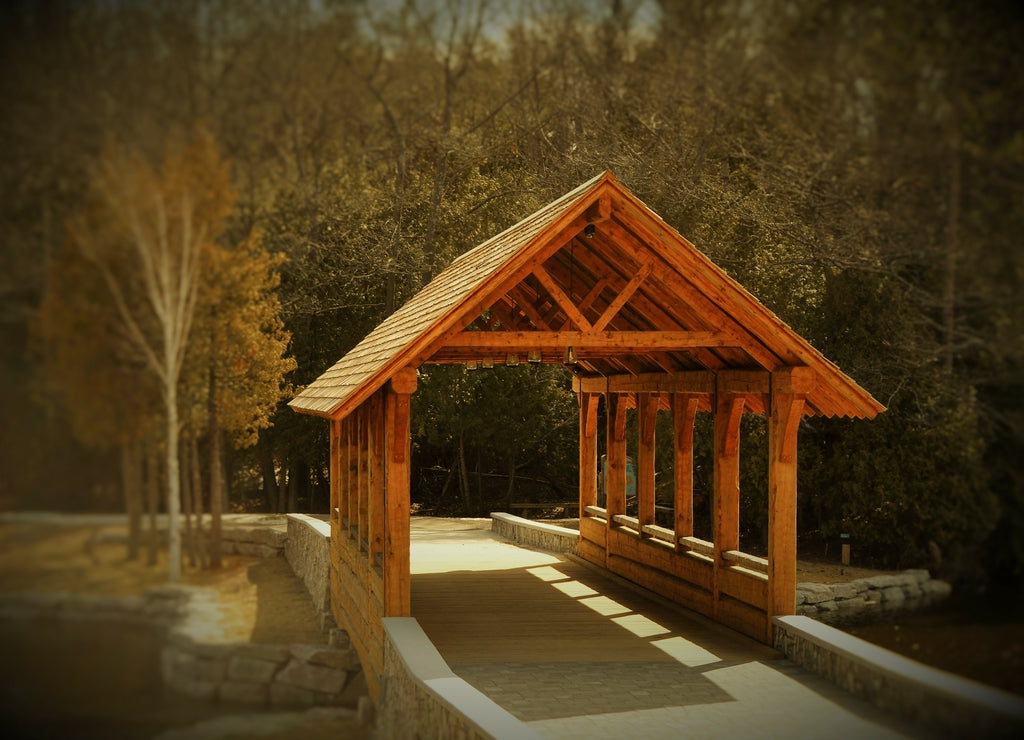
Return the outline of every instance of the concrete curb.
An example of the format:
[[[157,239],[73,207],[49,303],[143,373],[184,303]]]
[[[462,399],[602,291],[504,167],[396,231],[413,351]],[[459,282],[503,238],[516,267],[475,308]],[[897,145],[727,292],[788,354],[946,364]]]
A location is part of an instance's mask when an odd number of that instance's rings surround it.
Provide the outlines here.
[[[883,710],[955,737],[1021,737],[1024,733],[1024,700],[1012,694],[916,662],[805,616],[774,617],[776,648],[795,663],[820,675],[850,693],[866,700]]]
[[[464,680],[455,675],[414,618],[391,618],[382,619],[385,635],[385,675],[382,684],[378,730],[381,738],[456,738],[468,740],[540,740],[540,736],[529,727]]]

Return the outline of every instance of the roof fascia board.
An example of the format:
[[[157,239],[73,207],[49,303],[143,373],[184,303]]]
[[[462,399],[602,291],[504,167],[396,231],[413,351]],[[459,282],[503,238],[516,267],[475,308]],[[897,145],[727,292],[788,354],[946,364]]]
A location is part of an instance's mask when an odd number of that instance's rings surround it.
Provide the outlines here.
[[[871,418],[885,410],[884,406],[842,372],[837,366],[826,358],[800,335],[789,327],[736,281],[719,268],[706,256],[629,191],[617,187],[619,202],[626,212],[654,243],[664,246],[665,258],[684,275],[696,268],[720,294],[742,313],[735,319],[754,336],[774,336],[783,337],[800,362],[787,362],[787,364],[805,364],[813,366],[818,373],[828,378],[827,382],[820,384],[816,390],[820,393],[826,386],[834,389],[846,403],[837,406],[851,406],[859,413],[853,414],[838,412],[842,415],[857,415]],[[671,248],[672,242],[682,245],[684,249]],[[713,302],[718,303],[714,297],[708,296]]]
[[[528,243],[515,251],[499,266],[425,331],[400,350],[376,372],[366,379],[325,415],[336,419],[345,417],[378,389],[396,372],[406,366],[417,366],[422,363],[425,349],[453,330],[460,331],[464,328],[467,316],[471,319],[479,315],[478,307],[487,302],[485,297],[495,292],[495,285],[511,281],[505,277],[510,271],[517,276],[512,285],[521,281],[520,274],[525,267],[532,272],[534,260],[560,249],[566,237],[571,238],[587,223],[593,220],[592,214],[588,219],[587,211],[595,202],[599,202],[609,183],[615,183],[614,175],[606,171],[568,195],[578,198],[579,202],[571,206],[560,216],[534,236]],[[507,235],[524,222],[520,221],[497,236],[461,256],[434,280],[440,279],[448,270],[457,269],[473,254]],[[568,196],[551,204],[550,209],[567,200]]]

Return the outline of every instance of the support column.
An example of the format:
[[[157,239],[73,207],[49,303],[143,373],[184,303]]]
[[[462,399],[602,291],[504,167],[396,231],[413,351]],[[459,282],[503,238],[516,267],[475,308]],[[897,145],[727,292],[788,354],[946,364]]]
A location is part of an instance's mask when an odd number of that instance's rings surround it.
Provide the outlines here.
[[[714,549],[713,606],[714,614],[717,619],[720,605],[720,572],[729,566],[721,554],[725,551],[739,549],[739,448],[740,424],[744,407],[744,398],[740,395],[718,392],[716,396],[716,407],[714,423],[714,490],[713,545]]]
[[[768,514],[768,618],[766,640],[771,645],[773,641],[771,616],[788,615],[795,613],[797,547],[797,441],[799,424],[804,410],[806,394],[813,388],[815,378],[810,368],[784,368],[772,374],[772,385],[770,409],[768,421],[769,468]]]
[[[385,485],[384,426],[385,427],[383,391],[379,391],[372,396],[369,402],[369,434],[367,454],[368,458],[368,554],[371,568],[381,564],[384,549]]]
[[[605,484],[606,491],[607,533],[606,541],[608,545],[605,550],[605,567],[609,567],[610,553],[613,541],[610,530],[614,525],[614,516],[626,513],[626,481],[627,477],[626,462],[626,421],[628,402],[628,396],[623,394],[608,394],[609,407],[607,412],[606,457]]]
[[[368,403],[363,403],[356,411],[358,430],[358,464],[356,500],[356,550],[363,553],[367,552],[367,544],[369,524],[368,518],[369,472],[369,450],[370,444]]]
[[[329,478],[330,493],[329,510],[332,536],[338,536],[340,498],[342,459],[342,422],[336,419],[330,419],[330,455]]]
[[[656,468],[655,449],[656,422],[659,399],[658,393],[637,393],[637,409],[639,425],[639,439],[637,459],[637,480],[638,518],[643,537],[643,526],[655,524],[655,472]]]
[[[344,460],[342,474],[342,483],[340,503],[340,516],[343,530],[345,537],[351,539],[356,537],[358,523],[357,504],[359,448],[358,443],[358,426],[357,413],[352,413],[342,421],[345,431]]]
[[[579,486],[580,518],[584,518],[584,510],[586,506],[594,506],[597,502],[597,469],[598,459],[597,428],[598,406],[600,398],[599,394],[580,392],[578,395],[580,406],[579,469]]]
[[[384,496],[386,504],[384,522],[385,533],[383,573],[384,595],[383,616],[411,616],[410,559],[410,423],[411,395],[417,388],[416,368],[406,367],[392,378],[385,394],[385,432],[384,436],[385,476]]]
[[[693,394],[677,393],[672,397],[674,430],[674,526],[677,549],[680,537],[693,537],[694,526],[693,513],[693,438],[696,413],[699,407],[699,397]]]

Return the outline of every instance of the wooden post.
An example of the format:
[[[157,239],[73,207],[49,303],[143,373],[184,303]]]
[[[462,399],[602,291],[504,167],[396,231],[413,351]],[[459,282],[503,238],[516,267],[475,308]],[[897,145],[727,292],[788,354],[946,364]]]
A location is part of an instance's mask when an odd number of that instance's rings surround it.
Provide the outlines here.
[[[656,468],[655,449],[655,433],[659,396],[655,393],[639,393],[637,397],[637,411],[639,419],[639,439],[637,459],[637,480],[638,518],[642,534],[644,525],[655,524],[655,472]]]
[[[356,538],[358,534],[358,504],[359,459],[358,412],[349,415],[344,421],[346,429],[346,447],[345,451],[346,461],[343,473],[342,509],[341,514],[345,536],[350,539]]]
[[[626,422],[628,399],[625,394],[608,394],[609,407],[607,415],[605,489],[606,489],[607,534],[606,541],[608,545],[605,550],[605,568],[609,565],[612,540],[609,532],[614,525],[614,516],[626,513]]]
[[[699,398],[693,394],[675,393],[673,398],[674,446],[674,494],[675,540],[678,548],[679,537],[693,537],[693,437],[696,413],[699,406]]]
[[[358,446],[357,451],[358,457],[356,510],[356,545],[357,551],[365,552],[367,548],[368,528],[369,458],[370,439],[369,430],[369,404],[364,402],[357,410],[358,438]]]
[[[333,418],[330,422],[330,430],[329,501],[329,520],[331,524],[332,536],[337,536],[337,529],[339,514],[340,489],[341,485],[340,475],[341,467],[342,425],[340,421]]]
[[[795,610],[797,550],[797,440],[799,423],[803,413],[806,393],[813,388],[815,378],[809,368],[786,368],[772,374],[772,386],[770,410],[768,421],[769,466],[768,549],[768,616],[765,639],[771,645],[773,641],[772,616],[793,614]]]
[[[368,416],[370,421],[368,447],[367,453],[369,462],[367,503],[368,507],[368,554],[371,568],[378,564],[378,557],[382,558],[384,547],[385,491],[385,479],[384,430],[385,424],[384,391],[379,391],[370,398]]]
[[[579,476],[579,484],[580,518],[584,518],[584,510],[586,506],[597,505],[597,464],[598,460],[597,431],[598,404],[600,399],[598,394],[582,392],[578,394],[580,405]]]
[[[740,423],[744,407],[744,397],[728,394],[718,394],[714,424],[714,540],[716,559],[721,551],[739,549],[739,449]]]
[[[385,423],[384,450],[386,459],[384,495],[386,507],[384,526],[385,532],[383,575],[383,615],[387,617],[396,616],[411,616],[410,561],[410,424],[411,394],[416,390],[417,380],[416,369],[411,367],[404,369],[393,377],[385,395]]]
[[[744,407],[744,397],[740,395],[718,392],[716,396],[716,407],[714,423],[714,504],[713,527],[714,566],[713,583],[713,609],[716,619],[720,608],[720,573],[730,566],[721,554],[725,551],[739,549],[739,449],[740,423]]]

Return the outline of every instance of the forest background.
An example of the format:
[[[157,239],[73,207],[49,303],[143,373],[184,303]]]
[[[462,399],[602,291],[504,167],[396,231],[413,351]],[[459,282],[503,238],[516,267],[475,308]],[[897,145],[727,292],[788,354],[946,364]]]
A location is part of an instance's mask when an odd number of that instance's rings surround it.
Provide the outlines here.
[[[327,424],[292,413],[284,404],[456,256],[606,169],[889,408],[873,422],[805,419],[800,439],[799,523],[802,536],[830,543],[849,533],[859,558],[878,566],[939,566],[947,577],[989,576],[1019,586],[1024,575],[1024,213],[1024,18],[1016,2],[780,0],[535,0],[513,3],[478,0],[154,0],[22,0],[0,9],[0,240],[0,471],[0,509],[112,510],[124,506],[122,491],[168,480],[168,427],[179,430],[185,505],[256,511],[327,511]],[[525,366],[470,373],[461,367],[423,367],[415,402],[413,498],[423,511],[478,516],[514,502],[573,500],[576,486],[576,404],[561,368]],[[168,374],[156,372],[139,337],[154,336],[159,320],[139,314],[135,333],[111,297],[111,281],[123,287],[123,309],[145,304],[144,281],[125,274],[131,225],[139,235],[150,190],[194,205],[206,223],[196,277],[173,407],[181,418],[168,425]],[[744,423],[743,548],[755,552],[766,536],[764,430],[753,417]],[[710,470],[705,449],[696,473],[698,517],[707,517]]]

